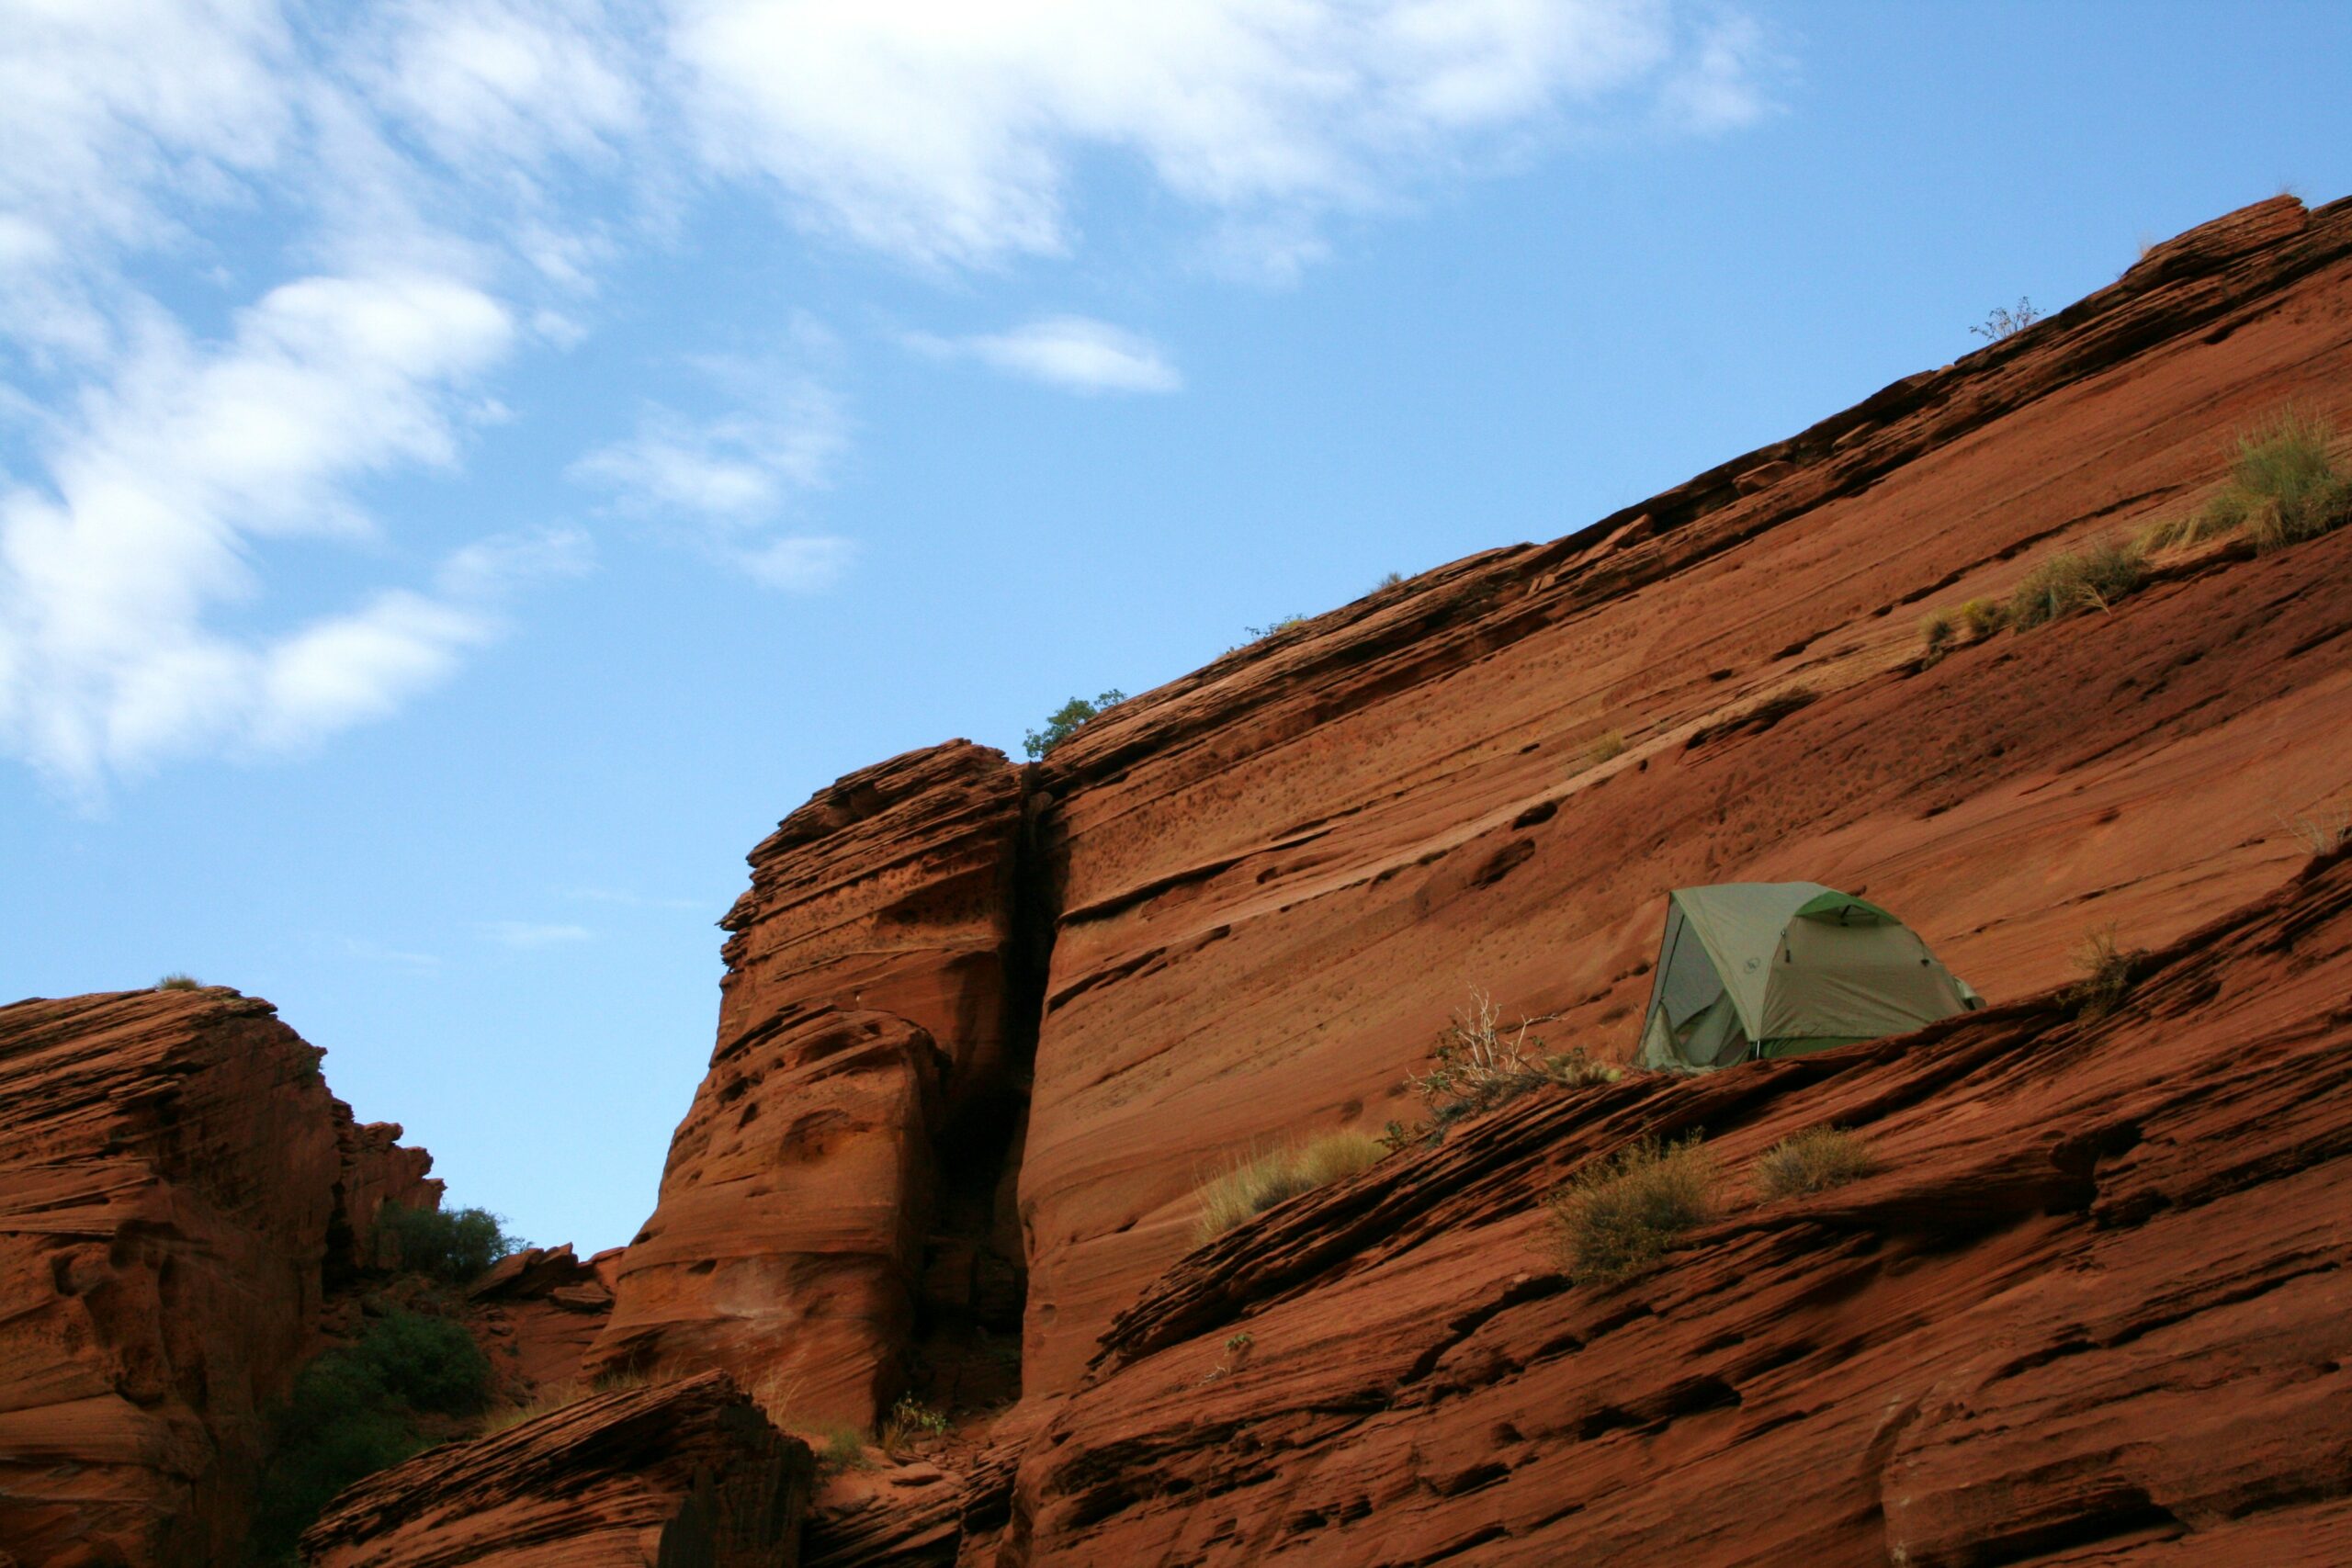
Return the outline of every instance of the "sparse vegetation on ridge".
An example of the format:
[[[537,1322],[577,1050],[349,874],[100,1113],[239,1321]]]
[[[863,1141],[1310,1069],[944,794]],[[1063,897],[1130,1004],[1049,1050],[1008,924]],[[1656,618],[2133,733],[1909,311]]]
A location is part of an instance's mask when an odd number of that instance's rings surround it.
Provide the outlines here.
[[[1758,1197],[1768,1201],[1822,1191],[1871,1174],[1876,1164],[1862,1138],[1852,1132],[1827,1126],[1809,1129],[1783,1139],[1756,1158],[1751,1176]]]
[[[1033,760],[1041,759],[1068,739],[1083,724],[1126,699],[1124,692],[1114,688],[1101,694],[1091,701],[1074,696],[1049,716],[1044,730],[1030,730],[1025,733],[1024,746],[1027,755]]]
[[[505,1232],[502,1217],[476,1206],[457,1210],[416,1209],[389,1203],[378,1213],[378,1234],[390,1237],[398,1267],[453,1282],[469,1281],[526,1244]]]
[[[182,972],[173,972],[163,976],[153,988],[161,991],[195,990],[203,988],[202,983],[192,976]]]
[[[1971,333],[1993,344],[2001,341],[2030,326],[2041,317],[2041,312],[2032,305],[2029,298],[2021,297],[2014,309],[1997,308],[1989,312],[1984,322],[1970,327]]]
[[[1606,1285],[1628,1280],[1648,1270],[1681,1235],[1713,1213],[1718,1174],[1713,1156],[1695,1136],[1668,1145],[1645,1140],[1583,1171],[1548,1201],[1571,1280],[1578,1285]]]
[[[1387,1153],[1379,1141],[1361,1132],[1338,1132],[1238,1161],[1198,1187],[1199,1215],[1195,1229],[1196,1244],[1206,1242],[1285,1200],[1371,1167]]]
[[[528,1403],[492,1411],[484,1416],[477,1432],[482,1437],[497,1434],[560,1410],[594,1395],[654,1386],[656,1378],[640,1371],[611,1372],[588,1382],[570,1381],[543,1389]]]

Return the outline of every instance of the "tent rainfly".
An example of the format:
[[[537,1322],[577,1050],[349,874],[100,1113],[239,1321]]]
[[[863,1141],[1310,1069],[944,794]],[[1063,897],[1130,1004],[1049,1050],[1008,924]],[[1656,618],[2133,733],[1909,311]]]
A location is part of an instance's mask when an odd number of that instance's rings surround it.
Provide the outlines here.
[[[1672,891],[1637,1059],[1644,1067],[1715,1068],[1752,1058],[1790,1056],[1906,1032],[1984,1004],[1975,992],[1943,965],[1922,940],[1888,910],[1815,883],[1716,885]]]

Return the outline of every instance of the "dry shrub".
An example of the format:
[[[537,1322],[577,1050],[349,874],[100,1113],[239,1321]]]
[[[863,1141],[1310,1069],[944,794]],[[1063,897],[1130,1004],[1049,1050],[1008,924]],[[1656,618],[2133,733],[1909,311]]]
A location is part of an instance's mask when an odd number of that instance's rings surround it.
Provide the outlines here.
[[[1598,736],[1586,749],[1586,761],[1594,766],[1608,761],[1623,754],[1627,749],[1627,740],[1622,731],[1612,728]]]
[[[1948,609],[1937,609],[1923,616],[1920,623],[1920,637],[1926,651],[1930,656],[1939,656],[1953,644],[1956,634],[1956,621],[1953,612]]]
[[[2312,855],[2331,854],[2352,840],[2352,805],[2326,806],[2323,805],[2307,813],[2278,813],[2280,823],[2301,841]]]
[[[1238,1161],[1224,1172],[1201,1184],[1196,1194],[1200,1211],[1196,1225],[1196,1243],[1205,1243],[1281,1201],[1370,1168],[1387,1153],[1379,1141],[1361,1132],[1349,1131],[1332,1134]]]
[[[153,988],[160,991],[196,990],[203,988],[202,984],[195,977],[186,973],[175,972],[164,976],[156,983]]]
[[[1832,1127],[1816,1127],[1787,1137],[1757,1157],[1752,1179],[1759,1197],[1766,1201],[1819,1192],[1871,1174],[1876,1165],[1862,1139],[1854,1133]]]
[[[1571,1279],[1577,1284],[1611,1284],[1647,1271],[1681,1234],[1707,1219],[1713,1213],[1717,1172],[1712,1154],[1694,1136],[1666,1146],[1647,1139],[1580,1173],[1549,1201]]]
[[[2018,586],[2008,606],[2009,620],[2021,630],[2086,609],[2109,610],[2114,603],[2136,591],[2145,580],[2145,558],[2139,543],[2110,535],[2078,551],[2062,552],[2041,562]]]
[[[481,1420],[478,1434],[484,1437],[502,1432],[568,1407],[595,1394],[652,1386],[656,1379],[641,1371],[611,1372],[587,1382],[569,1381],[543,1388],[531,1401],[517,1406],[492,1412]]]
[[[2147,955],[2144,950],[2120,948],[2113,926],[2088,934],[2075,951],[2075,962],[2083,977],[2066,990],[2066,999],[2077,1018],[2087,1021],[2104,1017],[2117,1010],[2128,995]]]
[[[1498,1010],[1488,994],[1473,987],[1469,1008],[1458,1010],[1439,1035],[1427,1072],[1407,1077],[1406,1085],[1424,1100],[1438,1129],[1462,1117],[1495,1108],[1543,1085],[1577,1086],[1617,1081],[1621,1070],[1590,1061],[1577,1046],[1565,1053],[1544,1054],[1544,1040],[1529,1032],[1536,1021],[1523,1017],[1510,1032],[1500,1029]]]

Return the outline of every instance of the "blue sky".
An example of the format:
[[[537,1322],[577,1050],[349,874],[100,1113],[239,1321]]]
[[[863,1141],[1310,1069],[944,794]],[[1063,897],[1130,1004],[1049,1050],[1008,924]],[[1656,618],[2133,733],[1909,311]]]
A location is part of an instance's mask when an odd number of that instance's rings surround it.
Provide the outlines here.
[[[1684,5],[1672,0],[1172,0],[831,6],[765,0],[561,6],[470,0],[372,6],[0,4],[0,998],[130,987],[177,969],[273,998],[364,1118],[402,1121],[453,1187],[539,1240],[611,1246],[636,1229],[712,1042],[719,932],[751,845],[809,793],[848,769],[958,734],[1007,748],[1072,693],[1147,689],[1262,626],[1492,544],[1551,537],[1973,347],[1968,325],[2022,295],[2052,310],[2114,278],[2143,243],[2286,187],[2316,203],[2352,191],[2352,6],[2153,5]]]

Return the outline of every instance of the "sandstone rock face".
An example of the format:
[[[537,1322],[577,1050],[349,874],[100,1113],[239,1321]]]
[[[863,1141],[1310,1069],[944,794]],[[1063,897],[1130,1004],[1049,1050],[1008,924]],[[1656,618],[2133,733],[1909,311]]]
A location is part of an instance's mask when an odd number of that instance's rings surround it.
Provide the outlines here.
[[[618,1264],[614,1316],[589,1357],[590,1370],[725,1367],[776,1409],[865,1424],[907,1380],[1013,1390],[1002,1360],[977,1352],[993,1330],[1009,1351],[1019,1335],[1022,1250],[1006,1167],[1021,1122],[1025,1062],[1008,1055],[1006,1019],[1018,964],[1015,867],[1024,812],[1020,777],[998,752],[958,741],[851,775],[794,814],[752,854],[753,884],[730,913],[718,1049],[668,1157],[656,1212]]]
[[[1093,1378],[1024,1450],[1002,1548],[966,1559],[1010,1563],[1134,1562],[2024,1563],[2338,1562],[2352,1513],[2352,850],[2159,953],[2117,1012],[2087,1021],[2048,996],[1871,1045],[1685,1080],[1643,1077],[1595,1090],[1544,1090],[1252,1222],[1184,1260],[1120,1318]],[[1569,1283],[1542,1195],[1637,1136],[1702,1135],[1723,1168],[1722,1209],[1644,1278],[1611,1288]],[[1784,1135],[1827,1123],[1858,1131],[1876,1156],[1876,1173],[1819,1195],[1765,1201],[1749,1184],[1752,1158]]]
[[[501,1261],[468,1289],[469,1326],[490,1355],[492,1365],[516,1403],[582,1382],[584,1356],[609,1321],[613,1300],[610,1280],[616,1271],[621,1249],[612,1249],[582,1262],[569,1244],[550,1249],[525,1248]]]
[[[442,1446],[352,1487],[303,1538],[304,1560],[319,1568],[794,1568],[814,1465],[807,1447],[775,1431],[723,1373],[682,1382],[595,1394],[493,1436]]]
[[[2352,426],[2352,203],[2310,212],[2281,197],[2161,246],[2122,280],[2034,327],[1557,542],[1476,556],[1269,637],[1090,722],[1038,766],[1033,784],[1056,927],[1020,1182],[1030,1242],[1024,1381],[1032,1394],[1072,1389],[1108,1324],[1190,1247],[1194,1184],[1223,1158],[1291,1136],[1416,1113],[1397,1089],[1474,985],[1557,1046],[1630,1054],[1668,888],[1730,880],[1818,879],[1889,905],[1990,998],[2018,998],[2064,979],[2085,933],[2112,924],[2126,943],[2157,944],[2279,884],[2304,853],[2280,821],[2349,784],[2343,736],[2352,731],[2352,536],[2267,556],[2203,558],[2112,609],[1973,646],[1923,667],[1917,619],[1928,609],[2007,592],[2046,553],[2188,509],[2225,476],[2233,433],[2291,400]]]
[[[763,843],[736,914],[721,1043],[597,1355],[629,1360],[628,1336],[748,1371],[775,1367],[882,1393],[965,1280],[981,1232],[1001,1275],[1020,1243],[1023,1402],[923,1464],[829,1488],[810,1526],[810,1557],[835,1563],[1693,1559],[1702,1562],[2327,1562],[2352,1531],[2336,1277],[2348,1228],[2334,1083],[2352,992],[2342,862],[2311,871],[2291,821],[2352,789],[2352,531],[2261,557],[2231,544],[2165,560],[2145,590],[2098,613],[1924,657],[1922,612],[2008,591],[2043,556],[2191,509],[2225,476],[2233,434],[2290,400],[2352,427],[2352,209],[2279,198],[2157,246],[2120,281],[2030,329],[1552,544],[1490,550],[1285,630],[1112,710],[1018,775],[961,742],[853,774]],[[1629,1056],[1668,888],[1695,882],[1817,879],[1890,905],[1996,1008],[1913,1037],[1804,1060],[1525,1100],[1193,1251],[1194,1186],[1225,1158],[1288,1138],[1419,1114],[1402,1084],[1474,986],[1557,1046]],[[1564,1279],[1538,1201],[1570,1173],[1642,1136],[1704,1133],[1733,1175],[1729,1208],[1648,1280],[1605,1292]],[[1747,1195],[1747,1162],[1781,1135],[1826,1122],[1863,1130],[1882,1174],[1821,1199],[1766,1205]],[[2123,1012],[2087,1023],[2054,999],[2086,934],[2165,953]],[[1013,1145],[992,1162],[939,1156],[959,1073],[995,1055],[1014,1092],[987,1101]],[[905,1286],[920,1227],[954,1289]],[[896,1186],[903,1228],[847,1198]],[[733,1266],[758,1282],[733,1299],[707,1281]],[[973,976],[989,1007],[943,1006]]]
[[[233,1561],[262,1442],[260,1413],[283,1390],[317,1323],[324,1272],[368,1251],[374,1207],[391,1199],[424,1207],[438,1201],[423,1152],[397,1146],[397,1126],[356,1126],[320,1077],[317,1051],[276,1019],[270,1004],[217,988],[30,1000],[0,1010],[0,1553],[48,1567]]]

